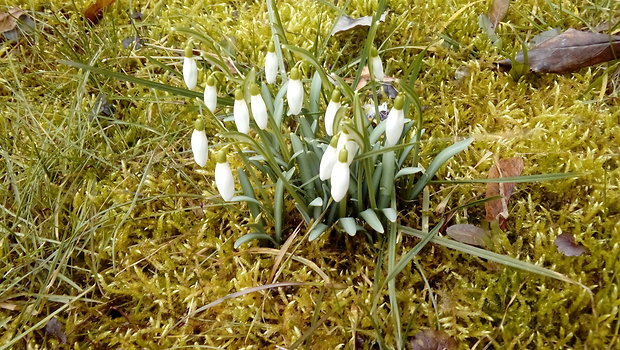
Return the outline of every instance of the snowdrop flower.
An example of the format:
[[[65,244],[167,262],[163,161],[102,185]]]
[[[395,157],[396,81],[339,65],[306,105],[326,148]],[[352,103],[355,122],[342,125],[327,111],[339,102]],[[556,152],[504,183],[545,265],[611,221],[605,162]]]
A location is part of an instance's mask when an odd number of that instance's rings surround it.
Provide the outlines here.
[[[194,131],[193,131],[191,139],[191,147],[195,162],[200,166],[204,167],[208,159],[208,141],[205,130],[205,124],[203,118],[198,118],[195,123]]]
[[[341,150],[346,148],[348,153],[347,164],[351,164],[360,146],[353,140],[351,140],[347,131],[344,127],[339,136],[336,149],[339,155]]]
[[[215,111],[217,104],[217,93],[216,82],[215,78],[212,73],[207,79],[204,92],[204,102],[206,106],[212,113]]]
[[[241,133],[248,134],[249,130],[249,112],[246,101],[245,101],[243,92],[239,88],[235,92],[235,99],[233,109],[233,115],[237,130]]]
[[[339,152],[337,161],[334,165],[331,176],[331,195],[335,202],[340,202],[345,196],[348,190],[349,185],[350,177],[349,163],[347,161],[348,157],[348,152],[346,148],[344,148]]]
[[[234,180],[233,176],[232,171],[228,162],[227,162],[225,150],[221,150],[217,153],[216,157],[215,178],[216,186],[221,196],[224,201],[229,201],[233,198],[235,190],[234,187]]]
[[[250,87],[251,101],[251,108],[253,117],[258,127],[262,130],[266,129],[268,122],[268,116],[266,106],[262,97],[260,94],[260,90],[256,84],[254,84]]]
[[[337,112],[341,106],[340,97],[340,92],[338,89],[334,89],[329,103],[326,109],[325,116],[325,129],[328,136],[332,136],[334,132],[334,120]]]
[[[275,52],[275,48],[273,42],[271,42],[268,47],[268,51],[265,58],[265,73],[266,81],[268,84],[272,84],[276,81],[278,66],[277,57]]]
[[[197,66],[195,58],[193,56],[193,46],[190,42],[185,49],[185,55],[183,65],[183,75],[184,81],[188,89],[192,90],[196,87],[197,81]]]
[[[289,108],[288,115],[295,115],[300,114],[303,103],[304,95],[303,84],[300,79],[301,75],[297,68],[293,68],[291,71],[287,89],[287,97]]]
[[[385,144],[386,147],[390,147],[396,145],[400,138],[404,127],[404,111],[403,113],[404,100],[403,96],[398,96],[395,101],[393,107],[390,111],[386,120],[386,124],[385,133],[386,137]]]
[[[321,159],[320,164],[319,174],[320,180],[324,181],[330,178],[332,173],[333,168],[337,160],[338,153],[336,148],[338,139],[338,137],[333,137],[330,143],[327,148],[323,154]]]
[[[382,62],[379,56],[378,57],[378,52],[374,45],[371,49],[370,58],[370,63],[372,71],[371,71],[375,79],[379,81],[383,81],[384,78],[384,74]]]

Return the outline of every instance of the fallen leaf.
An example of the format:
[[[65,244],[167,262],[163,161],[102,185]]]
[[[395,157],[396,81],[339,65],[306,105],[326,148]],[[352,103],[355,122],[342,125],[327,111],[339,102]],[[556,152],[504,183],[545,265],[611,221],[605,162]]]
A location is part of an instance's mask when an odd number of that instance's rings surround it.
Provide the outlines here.
[[[449,226],[446,230],[447,235],[457,241],[468,244],[478,246],[484,246],[486,240],[488,236],[487,231],[477,226],[470,224],[454,224],[456,225]]]
[[[370,27],[372,23],[372,16],[367,16],[356,18],[352,18],[345,15],[341,15],[338,19],[330,35],[331,36],[340,33],[348,31],[358,27]],[[387,14],[386,10],[381,16],[378,22],[383,22]]]
[[[576,30],[571,28],[563,33],[541,43],[527,52],[527,64],[532,71],[543,73],[556,73],[561,74],[573,72],[586,67],[620,58],[620,36]],[[501,70],[510,70],[513,63],[509,58],[495,63]],[[524,63],[524,56],[523,52],[519,52],[515,58],[515,62]]]
[[[509,8],[510,0],[494,0],[490,8],[489,12],[488,17],[491,23],[493,30],[495,30],[498,24],[503,20],[507,13]]]
[[[115,2],[115,0],[97,0],[85,9],[84,16],[87,20],[93,24],[97,24],[102,18],[104,9],[109,6]]]
[[[122,40],[122,44],[125,49],[129,49],[130,48],[134,50],[139,50],[142,46],[144,42],[144,40],[143,39],[138,37],[139,36],[130,36]]]
[[[573,235],[568,233],[563,233],[558,236],[554,241],[554,243],[560,252],[567,256],[579,256],[587,250],[581,245],[576,243],[576,241]]]
[[[46,327],[46,332],[55,337],[63,344],[66,344],[66,336],[62,329],[62,324],[54,317],[47,322]]]
[[[497,196],[501,196],[504,198],[485,202],[486,216],[486,220],[491,221],[498,220],[501,228],[505,229],[506,220],[509,216],[507,206],[508,201],[515,187],[515,183],[487,183],[486,188],[486,198]],[[520,176],[524,168],[524,161],[520,156],[507,159],[501,160],[492,167],[489,172],[488,178],[491,179]]]
[[[0,32],[4,40],[13,41],[17,41],[22,34],[23,33],[31,33],[35,27],[35,21],[30,17],[26,11],[16,7],[8,9],[8,12],[0,12]]]
[[[546,41],[561,34],[560,30],[556,28],[553,28],[538,34],[533,37],[532,42],[534,47],[541,44]]]
[[[414,338],[410,340],[409,345],[409,350],[453,350],[457,349],[458,343],[451,337],[447,334],[441,331],[431,330],[421,332],[417,333]]]

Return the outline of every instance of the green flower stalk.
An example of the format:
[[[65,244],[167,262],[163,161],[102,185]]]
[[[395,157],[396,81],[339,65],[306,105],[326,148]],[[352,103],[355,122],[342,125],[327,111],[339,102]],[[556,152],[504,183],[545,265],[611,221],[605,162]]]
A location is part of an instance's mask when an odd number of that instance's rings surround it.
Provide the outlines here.
[[[341,108],[341,97],[339,89],[334,89],[329,103],[326,109],[324,120],[325,125],[325,129],[328,136],[332,136],[334,133],[334,122],[337,111]]]
[[[231,168],[227,160],[226,153],[224,149],[217,152],[216,157],[215,178],[216,186],[220,195],[224,201],[229,201],[233,198],[235,190],[234,187],[234,180]]]
[[[267,128],[268,120],[268,116],[266,106],[264,100],[260,94],[260,90],[257,85],[253,84],[250,89],[251,98],[250,103],[253,117],[259,129],[263,130]]]
[[[265,58],[265,73],[266,81],[269,85],[275,83],[277,75],[278,67],[277,57],[275,51],[275,47],[272,41],[268,46],[268,51]]]
[[[200,166],[203,167],[206,165],[208,158],[208,141],[205,130],[205,124],[203,118],[198,118],[195,122],[194,130],[191,137],[191,147],[195,162]]]
[[[298,115],[301,111],[303,103],[304,97],[303,83],[301,81],[301,76],[299,71],[297,68],[293,68],[291,71],[287,89],[287,97],[289,108],[288,115]]]
[[[384,77],[384,72],[382,62],[380,57],[379,57],[377,49],[373,46],[371,49],[370,56],[370,63],[372,71],[371,72],[374,77],[374,79],[379,81],[383,81]]]
[[[193,45],[190,41],[185,49],[185,55],[183,63],[183,75],[184,81],[188,89],[192,90],[196,87],[197,83],[197,66],[195,58],[193,56]]]
[[[348,190],[350,178],[350,171],[349,167],[348,158],[349,158],[347,148],[342,148],[339,153],[337,162],[334,165],[331,176],[331,195],[335,202],[340,202],[345,196]]]
[[[240,133],[249,134],[249,112],[247,104],[243,93],[241,89],[237,89],[235,92],[235,99],[233,107],[233,111],[234,121],[237,129]]]
[[[216,82],[215,78],[212,73],[207,79],[204,92],[204,102],[207,108],[213,113],[214,113],[217,106],[217,93]]]

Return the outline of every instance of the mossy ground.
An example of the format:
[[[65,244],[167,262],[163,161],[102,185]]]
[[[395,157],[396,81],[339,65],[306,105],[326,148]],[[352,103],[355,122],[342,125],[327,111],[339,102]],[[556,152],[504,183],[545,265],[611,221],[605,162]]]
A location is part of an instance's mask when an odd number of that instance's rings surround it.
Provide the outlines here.
[[[260,66],[270,35],[266,5],[262,2],[116,1],[99,24],[89,28],[79,16],[87,1],[40,2],[24,1],[13,4],[34,12],[40,31],[28,41],[0,48],[0,190],[2,222],[0,240],[0,347],[23,335],[12,347],[58,348],[58,341],[44,332],[45,318],[53,314],[62,322],[71,348],[177,348],[194,346],[249,349],[289,347],[298,341],[315,349],[370,347],[378,333],[390,347],[395,344],[387,296],[377,313],[383,323],[374,327],[369,314],[375,277],[382,245],[369,243],[363,235],[348,238],[334,231],[315,242],[306,242],[288,251],[305,260],[288,259],[280,266],[277,281],[308,282],[315,284],[266,290],[229,299],[193,315],[193,311],[229,294],[268,283],[276,252],[253,243],[235,251],[231,243],[248,231],[245,206],[224,205],[217,199],[211,170],[198,170],[191,157],[188,138],[198,110],[194,101],[60,65],[58,59],[83,62],[170,85],[181,86],[179,53],[188,38],[171,28],[194,27],[229,47],[232,60],[243,67]],[[390,1],[390,12],[379,28],[374,44],[389,50],[383,55],[388,74],[399,78],[422,48],[433,41],[416,88],[425,106],[424,166],[439,151],[459,137],[472,136],[475,144],[444,167],[437,178],[485,178],[493,158],[476,165],[489,152],[502,159],[516,155],[525,158],[525,174],[581,172],[577,179],[519,185],[511,200],[509,226],[493,250],[550,268],[589,286],[594,294],[594,310],[587,293],[577,286],[500,266],[438,246],[426,246],[417,260],[438,300],[436,312],[418,269],[407,268],[396,278],[402,324],[409,334],[438,327],[458,340],[462,347],[507,349],[614,348],[619,345],[620,303],[618,272],[620,268],[620,123],[618,62],[606,64],[565,75],[531,74],[517,81],[490,68],[493,61],[504,58],[478,28],[478,15],[487,11],[487,1]],[[512,3],[506,23],[498,28],[507,52],[514,52],[523,41],[543,30],[592,27],[613,18],[619,11],[613,1],[552,2],[532,0]],[[330,2],[302,0],[277,2],[289,40],[302,47],[311,47],[317,35],[325,38],[337,14]],[[324,61],[329,70],[345,67],[358,56],[364,29],[331,38]],[[431,185],[431,208],[435,208],[450,192],[449,209],[482,197],[484,185]],[[589,251],[581,257],[564,257],[552,244],[557,234],[571,232]],[[116,106],[112,117],[93,116],[91,110],[101,92]],[[354,17],[374,14],[376,1],[351,1],[346,13]],[[484,217],[482,206],[459,212],[455,221],[477,223]],[[151,45],[136,51],[123,49],[121,39],[138,34]],[[400,215],[407,224],[420,228],[421,208],[417,203]],[[459,43],[451,48],[436,42],[439,31]],[[398,254],[408,251],[417,240],[403,236]],[[141,11],[143,19],[131,22],[129,14]],[[334,283],[325,287],[319,269]],[[166,64],[171,71],[153,63],[148,56]],[[233,84],[219,91],[232,94]],[[290,222],[286,232],[293,232],[296,223]],[[354,74],[351,67],[340,74]],[[456,71],[467,73],[457,80]]]

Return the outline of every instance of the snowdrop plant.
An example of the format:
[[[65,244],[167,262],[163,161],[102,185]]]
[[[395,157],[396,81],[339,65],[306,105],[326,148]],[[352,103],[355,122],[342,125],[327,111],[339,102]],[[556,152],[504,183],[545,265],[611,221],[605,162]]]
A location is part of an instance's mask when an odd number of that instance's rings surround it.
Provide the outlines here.
[[[211,74],[206,81],[204,92],[204,102],[207,108],[214,114],[217,104],[217,93],[216,82],[215,78],[213,74]]]
[[[334,89],[331,97],[330,101],[327,106],[324,119],[325,131],[328,136],[332,136],[334,133],[334,123],[336,114],[341,106],[340,100],[342,95],[338,89]]]
[[[214,175],[217,189],[221,196],[224,201],[229,201],[233,198],[235,190],[234,187],[234,180],[231,168],[227,160],[226,150],[222,148],[216,155],[216,165]]]
[[[197,83],[197,77],[198,75],[196,59],[193,55],[193,46],[190,42],[185,49],[185,54],[183,62],[183,77],[185,84],[188,89],[192,90],[196,87]]]
[[[268,122],[268,115],[266,106],[262,96],[260,94],[260,90],[256,84],[252,84],[250,88],[251,101],[250,102],[251,107],[252,115],[259,129],[263,130],[267,128]]]
[[[384,75],[383,65],[380,57],[379,57],[377,49],[373,46],[371,49],[370,54],[370,63],[371,71],[370,71],[375,80],[379,81],[383,81],[385,76]]]
[[[208,159],[208,139],[206,135],[205,128],[205,123],[202,118],[198,118],[195,122],[194,129],[192,133],[191,140],[191,147],[194,159],[197,164],[203,168],[206,164]]]
[[[238,132],[245,134],[248,134],[250,128],[249,123],[249,112],[245,98],[243,93],[241,89],[237,89],[235,92],[235,98],[233,108],[233,115],[235,124]]]
[[[287,96],[289,108],[289,115],[296,115],[300,113],[302,108],[304,97],[304,90],[299,71],[296,67],[291,70],[287,91]]]
[[[277,57],[275,51],[275,47],[272,41],[269,45],[268,50],[265,57],[265,76],[267,84],[274,84],[276,80],[278,70],[278,66]]]

